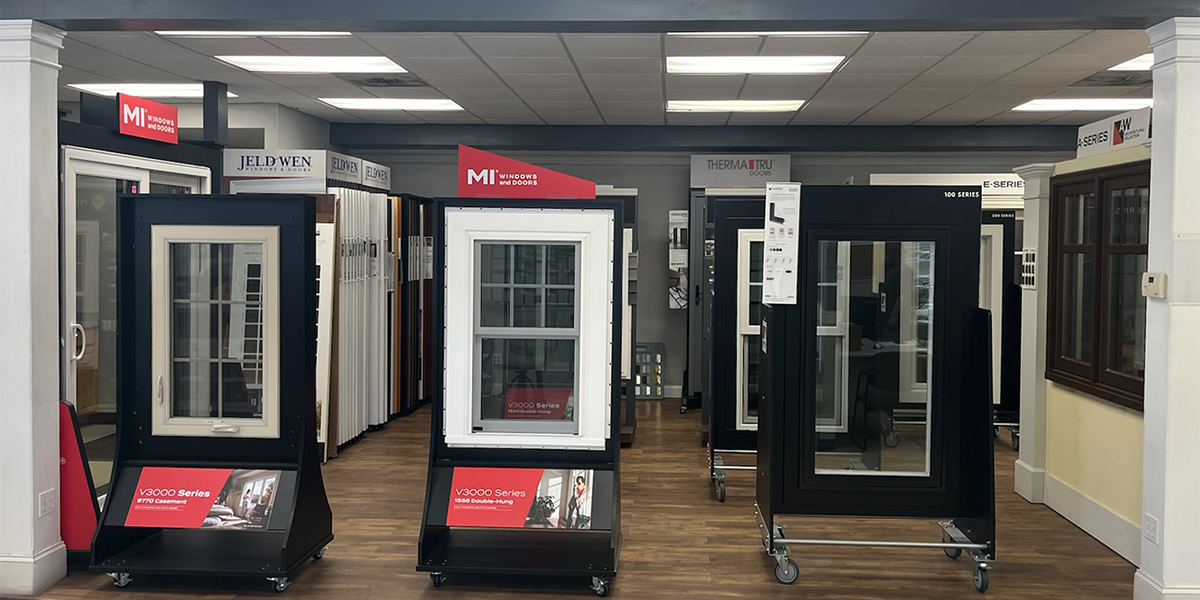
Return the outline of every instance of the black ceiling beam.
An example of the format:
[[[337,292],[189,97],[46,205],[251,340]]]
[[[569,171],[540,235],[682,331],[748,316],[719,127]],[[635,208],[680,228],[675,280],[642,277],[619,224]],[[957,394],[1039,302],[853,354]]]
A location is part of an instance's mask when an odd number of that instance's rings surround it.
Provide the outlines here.
[[[360,31],[541,32],[637,32],[729,30],[869,30],[873,31],[1078,29],[1140,29],[1175,16],[1200,16],[1200,3],[1193,0],[659,0],[522,0],[518,2],[489,0],[342,0],[335,2],[327,0],[0,0],[0,19],[35,19],[69,30],[240,29],[315,29]]]
[[[1072,126],[618,126],[482,125],[436,125],[333,123],[330,129],[330,144],[351,149],[448,149],[463,144],[489,150],[530,151],[654,151],[680,152],[844,152],[1071,151],[1075,150],[1077,128]]]

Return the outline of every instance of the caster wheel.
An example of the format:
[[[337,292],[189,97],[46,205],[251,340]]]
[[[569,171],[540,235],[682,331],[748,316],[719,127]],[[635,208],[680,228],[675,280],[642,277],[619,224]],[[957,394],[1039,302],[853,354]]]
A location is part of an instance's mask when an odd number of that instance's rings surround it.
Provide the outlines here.
[[[986,592],[989,585],[988,573],[986,569],[978,569],[974,570],[973,583],[976,590],[981,593]]]
[[[726,496],[726,485],[724,481],[718,481],[716,484],[716,497],[719,502],[725,502]]]
[[[993,434],[994,438],[999,438],[1001,434],[1001,428],[998,426],[994,426],[993,429]]]
[[[110,573],[109,575],[113,578],[115,587],[122,588],[127,587],[132,580],[131,576],[129,573],[122,572],[118,573]]]
[[[314,555],[312,560],[321,560],[325,553],[327,547],[321,547]]]
[[[791,584],[797,580],[798,576],[798,566],[793,559],[788,558],[782,563],[777,563],[775,570],[775,576],[780,583]]]
[[[892,432],[888,432],[884,438],[884,443],[887,447],[892,448],[896,447],[899,443],[899,439],[898,434],[894,431],[890,431]]]
[[[272,578],[274,585],[273,589],[277,593],[281,593],[287,589],[291,584],[291,580],[287,577],[281,577],[277,578]]]
[[[1012,435],[1011,446],[1014,451],[1019,451],[1020,445],[1020,437],[1018,433],[1014,432]]]
[[[443,586],[446,578],[445,574],[439,572],[435,572],[430,574],[431,579],[432,583],[435,588],[439,588]]]
[[[600,577],[593,577],[593,584],[591,588],[599,597],[608,597],[610,590],[609,578]]]
[[[946,556],[952,559],[958,559],[962,553],[962,548],[943,548],[944,552]],[[953,541],[948,535],[943,535],[943,543],[949,543]]]

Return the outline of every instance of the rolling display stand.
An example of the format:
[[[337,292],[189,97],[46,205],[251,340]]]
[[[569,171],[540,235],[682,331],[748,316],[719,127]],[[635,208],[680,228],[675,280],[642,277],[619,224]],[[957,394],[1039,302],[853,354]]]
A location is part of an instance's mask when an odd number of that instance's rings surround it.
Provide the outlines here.
[[[798,578],[798,566],[788,553],[789,545],[831,545],[936,548],[955,559],[966,549],[973,561],[975,588],[981,592],[988,588],[988,571],[996,557],[994,472],[990,393],[990,349],[988,313],[977,306],[979,283],[980,191],[979,187],[856,186],[803,186],[798,213],[779,226],[798,235],[797,304],[762,305],[762,401],[759,416],[756,516],[765,550],[775,560],[777,580],[790,584]],[[783,529],[781,515],[941,518],[941,542],[811,539]]]
[[[724,315],[711,321],[711,393],[705,395],[703,401],[709,413],[709,473],[718,502],[726,500],[726,471],[754,471],[757,467],[725,463],[726,456],[752,460],[755,453],[759,398],[759,310],[762,295],[764,202],[762,198],[710,200],[708,208],[714,231],[714,251],[710,288],[712,292],[711,315]]]
[[[315,392],[317,292],[315,229],[318,199],[310,196],[245,194],[236,196],[159,195],[122,195],[118,208],[118,285],[120,311],[117,445],[112,486],[92,542],[90,571],[109,573],[120,588],[138,574],[266,577],[277,592],[289,587],[291,573],[307,560],[320,558],[333,537],[331,512],[323,484],[317,445]]]
[[[621,541],[619,471],[620,425],[622,253],[621,203],[609,200],[441,199],[434,204],[434,275],[435,347],[430,464],[416,569],[428,573],[437,588],[453,573],[591,577],[591,589],[603,597],[617,571]]]

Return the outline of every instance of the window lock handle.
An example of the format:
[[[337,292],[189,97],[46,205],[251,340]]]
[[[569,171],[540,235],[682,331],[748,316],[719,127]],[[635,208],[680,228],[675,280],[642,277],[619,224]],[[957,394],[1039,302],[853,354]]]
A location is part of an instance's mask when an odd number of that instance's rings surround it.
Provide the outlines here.
[[[164,390],[164,380],[162,375],[159,375],[157,380],[156,393],[156,398],[157,402],[161,404],[163,402]]]
[[[241,429],[238,425],[226,423],[219,424],[213,424],[211,430],[215,433],[236,433]]]

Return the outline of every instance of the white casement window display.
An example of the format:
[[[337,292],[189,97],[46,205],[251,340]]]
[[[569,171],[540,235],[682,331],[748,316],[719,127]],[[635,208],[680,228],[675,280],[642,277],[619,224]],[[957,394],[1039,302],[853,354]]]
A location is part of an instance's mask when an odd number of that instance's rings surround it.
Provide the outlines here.
[[[156,225],[151,228],[152,378],[152,436],[279,438],[279,232],[277,227],[241,226]]]
[[[736,400],[738,420],[735,427],[739,430],[756,430],[758,421],[759,367],[763,265],[764,232],[760,229],[740,229],[738,234],[737,313],[737,335],[738,361],[736,367]]]
[[[818,301],[817,352],[820,357],[834,357],[819,359],[816,431],[822,433],[848,433],[851,400],[850,389],[850,347],[849,270],[850,242],[821,241],[818,247]]]
[[[445,437],[447,446],[602,450],[609,436],[614,351],[612,332],[614,218],[609,210],[448,207],[445,214]]]

